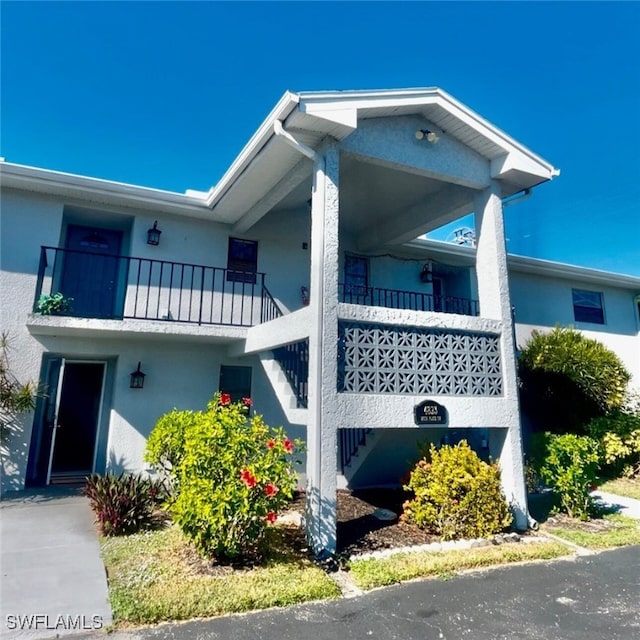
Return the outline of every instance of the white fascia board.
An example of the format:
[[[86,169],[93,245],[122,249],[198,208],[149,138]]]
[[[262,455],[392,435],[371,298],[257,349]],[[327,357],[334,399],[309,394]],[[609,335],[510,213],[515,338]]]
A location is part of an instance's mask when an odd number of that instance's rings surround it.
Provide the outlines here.
[[[633,276],[583,267],[568,264],[516,255],[508,255],[508,265],[511,270],[519,272],[537,274],[557,278],[577,280],[612,287],[632,289],[640,293],[640,277]]]
[[[551,179],[561,174],[558,169],[491,123],[444,91],[438,90],[442,106],[461,122],[471,127],[489,140],[506,150],[509,154],[516,152],[525,156],[543,169],[547,178]]]
[[[300,110],[309,115],[338,124],[342,125],[353,131],[357,128],[358,114],[356,109],[350,108],[334,108],[326,109],[322,107],[325,105],[307,105],[301,102]]]
[[[210,208],[215,206],[250,164],[260,151],[274,135],[274,124],[277,120],[284,121],[289,114],[298,106],[299,98],[297,94],[287,91],[248,142],[217,184],[207,193],[207,204]]]
[[[356,109],[363,117],[367,110],[382,109],[395,107],[439,105],[466,126],[471,128],[490,141],[503,148],[507,152],[525,156],[543,169],[543,175],[550,179],[559,175],[559,171],[548,162],[495,126],[442,89],[436,87],[399,90],[324,92],[319,93],[309,92],[302,92],[298,94],[306,110],[312,109],[316,116],[324,111]]]
[[[517,272],[533,274],[556,278],[577,280],[597,284],[640,291],[640,277],[599,270],[558,262],[512,254],[508,254],[507,258],[509,270]],[[461,246],[441,241],[422,238],[417,238],[403,245],[414,250],[420,250],[425,252],[425,258],[428,254],[439,255],[444,257],[448,255],[465,261],[472,265],[475,261],[475,248]]]
[[[206,207],[205,199],[183,194],[73,174],[0,161],[0,182],[3,188],[11,188],[19,190],[67,196],[72,195],[80,199],[96,198],[102,201],[147,208],[160,205],[163,209],[173,209],[193,212],[197,209],[200,215]]]

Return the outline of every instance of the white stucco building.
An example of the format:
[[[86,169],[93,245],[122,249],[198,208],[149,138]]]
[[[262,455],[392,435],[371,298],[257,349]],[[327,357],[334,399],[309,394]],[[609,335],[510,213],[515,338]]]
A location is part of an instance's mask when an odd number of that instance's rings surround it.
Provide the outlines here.
[[[640,280],[521,258],[506,259],[502,204],[559,174],[550,164],[438,88],[421,90],[285,94],[216,186],[208,192],[173,193],[1,162],[2,186],[0,280],[2,299],[0,326],[12,339],[12,368],[19,379],[39,381],[48,394],[2,445],[2,491],[76,478],[94,470],[141,470],[146,438],[159,416],[173,408],[202,408],[217,389],[251,397],[258,412],[307,442],[305,477],[309,499],[309,536],[318,552],[335,549],[336,486],[395,482],[421,438],[444,442],[449,434],[461,433],[501,462],[504,489],[521,527],[527,524],[511,306],[516,308],[518,342],[534,327],[571,323],[609,341],[639,379],[637,296]],[[476,216],[477,248],[473,250],[414,238],[472,211]],[[606,321],[581,327],[574,316],[576,291],[601,293]],[[73,299],[70,310],[57,316],[35,313],[37,297],[59,291]],[[417,425],[414,409],[427,399],[443,406],[422,410],[447,416],[443,423]],[[146,375],[143,389],[130,388],[130,376],[139,367]],[[578,304],[594,305],[596,298],[578,293]],[[148,229],[160,229],[159,243],[149,243]]]

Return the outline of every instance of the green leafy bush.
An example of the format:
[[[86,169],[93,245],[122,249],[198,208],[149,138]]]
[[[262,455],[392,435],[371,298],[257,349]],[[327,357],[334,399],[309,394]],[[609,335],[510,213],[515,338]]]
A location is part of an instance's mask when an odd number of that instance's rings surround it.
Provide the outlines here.
[[[599,445],[593,438],[571,434],[556,435],[544,433],[545,454],[540,465],[540,474],[544,481],[559,495],[562,507],[570,516],[583,520],[588,520],[593,511],[593,502],[589,494],[595,485],[599,464]]]
[[[617,411],[608,415],[594,419],[586,427],[588,433],[600,443],[604,463],[609,466],[614,476],[622,473],[628,476],[640,475],[640,416]]]
[[[438,451],[432,443],[428,458],[424,458],[418,462],[405,489],[413,492],[416,496],[404,504],[403,519],[418,526],[441,536],[443,540],[462,538],[484,537],[500,532],[511,524],[512,520],[508,505],[502,493],[498,466],[482,462],[465,440],[454,446],[443,446]]]
[[[182,416],[181,421],[185,425],[183,441],[172,449],[175,461],[179,490],[171,508],[174,520],[204,555],[227,559],[257,554],[267,526],[276,520],[278,511],[292,498],[297,484],[297,477],[294,472],[292,454],[301,444],[288,439],[282,429],[273,429],[267,426],[259,415],[248,417],[249,399],[232,404],[228,394],[216,394],[205,412],[193,413],[190,419]]]
[[[592,419],[620,407],[625,399],[626,388],[631,376],[616,354],[597,341],[586,337],[572,328],[557,327],[549,333],[532,332],[531,340],[521,349],[519,360],[519,372],[521,396],[523,410],[540,426],[558,433],[569,432],[584,433],[584,426]]]
[[[41,294],[36,305],[36,310],[43,315],[49,315],[53,313],[59,313],[69,311],[71,308],[71,303],[74,298],[67,298],[62,293],[58,292],[49,295],[45,294]]]
[[[92,509],[96,515],[97,521],[103,534],[107,536],[125,535],[134,533],[152,524],[154,513],[163,499],[164,495],[163,487],[154,480],[137,475],[125,473],[118,475],[108,471],[105,475],[93,474],[86,479],[84,493],[89,498]]]
[[[179,485],[179,475],[178,471],[185,453],[185,439],[187,431],[195,425],[202,419],[202,412],[186,411],[179,411],[175,409],[159,418],[147,441],[144,459],[155,468],[165,482],[168,489],[177,492]]]

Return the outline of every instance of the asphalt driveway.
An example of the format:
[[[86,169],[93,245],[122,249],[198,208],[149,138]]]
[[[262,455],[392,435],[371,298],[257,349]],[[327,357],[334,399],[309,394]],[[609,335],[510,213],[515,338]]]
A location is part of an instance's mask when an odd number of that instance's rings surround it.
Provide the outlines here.
[[[181,624],[162,625],[155,628],[113,634],[109,640],[460,640],[637,640],[640,636],[640,545],[569,560],[503,567],[475,572],[445,580],[424,580],[374,591],[359,597]],[[98,639],[98,635],[85,635],[85,639]]]

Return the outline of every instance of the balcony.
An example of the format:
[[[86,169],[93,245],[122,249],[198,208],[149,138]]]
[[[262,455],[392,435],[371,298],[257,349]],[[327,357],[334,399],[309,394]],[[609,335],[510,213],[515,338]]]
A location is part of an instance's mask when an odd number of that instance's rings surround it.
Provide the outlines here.
[[[79,318],[152,320],[201,325],[222,325],[238,327],[250,327],[273,319],[283,314],[265,286],[265,274],[240,272],[217,267],[42,246],[35,294],[34,313],[40,296],[60,292],[67,298],[72,298],[69,310],[55,312],[59,315]]]
[[[479,316],[479,304],[477,300],[448,296],[441,296],[420,292],[360,286],[356,285],[347,285],[340,283],[338,287],[340,302],[361,305],[365,305],[405,310],[448,313],[470,316]]]

